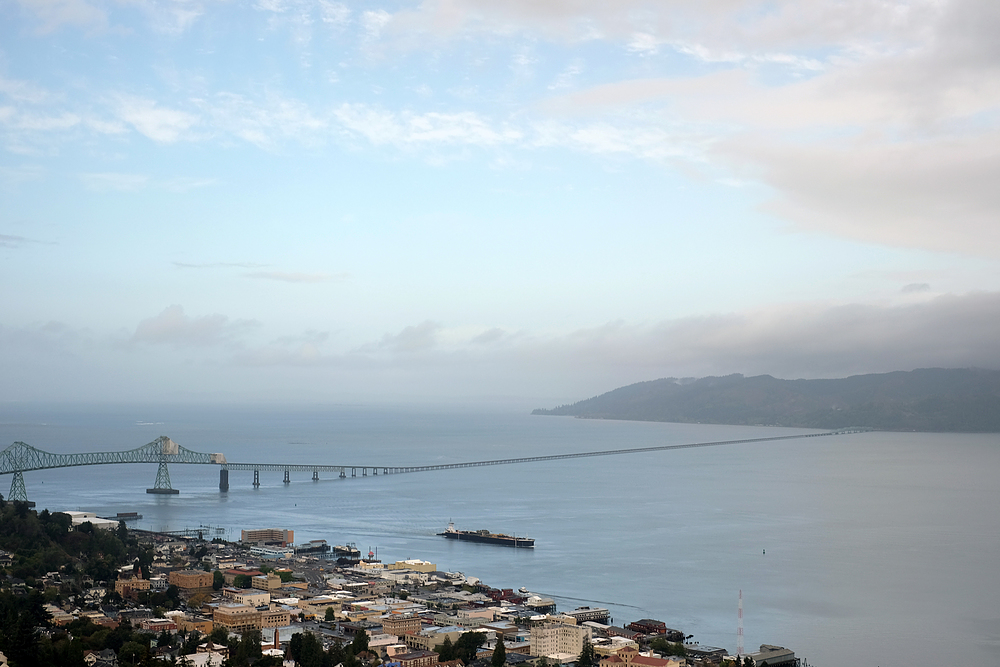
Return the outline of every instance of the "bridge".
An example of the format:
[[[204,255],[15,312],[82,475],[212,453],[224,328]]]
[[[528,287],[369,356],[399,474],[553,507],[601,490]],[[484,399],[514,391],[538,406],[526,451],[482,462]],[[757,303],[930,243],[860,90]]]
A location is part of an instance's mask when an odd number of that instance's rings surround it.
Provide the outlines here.
[[[289,484],[291,472],[309,472],[315,482],[321,472],[335,473],[339,478],[372,476],[547,461],[697,448],[832,436],[871,431],[865,427],[852,427],[833,431],[792,435],[618,449],[418,466],[300,464],[228,462],[223,453],[200,453],[182,447],[164,435],[147,444],[130,450],[63,454],[57,454],[40,450],[22,442],[15,442],[0,453],[0,473],[13,475],[8,500],[28,501],[23,473],[36,470],[93,465],[151,463],[158,465],[154,486],[146,490],[148,494],[176,494],[180,492],[171,486],[168,464],[187,464],[216,465],[220,467],[220,492],[229,491],[229,470],[254,471],[253,486],[260,487],[260,471],[276,471],[284,473],[284,483]]]

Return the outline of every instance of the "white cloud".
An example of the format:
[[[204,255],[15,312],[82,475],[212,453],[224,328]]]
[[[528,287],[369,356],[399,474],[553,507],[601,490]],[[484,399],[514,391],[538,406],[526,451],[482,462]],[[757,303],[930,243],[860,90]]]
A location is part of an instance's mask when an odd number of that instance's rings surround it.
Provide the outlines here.
[[[380,37],[383,30],[392,20],[392,15],[384,9],[364,11],[360,17],[360,23],[365,32],[368,39],[372,40],[376,40]]]
[[[155,101],[130,95],[120,95],[117,100],[117,114],[120,119],[131,125],[140,133],[158,143],[171,143],[190,137],[189,130],[198,123],[198,118],[190,113],[174,109],[159,107]]]
[[[491,120],[472,112],[446,113],[433,112],[420,114],[410,112],[396,113],[377,107],[361,104],[344,104],[333,113],[344,129],[361,136],[377,145],[394,145],[398,147],[420,145],[466,145],[491,146],[515,142],[523,137],[521,131],[508,127],[495,128]]]

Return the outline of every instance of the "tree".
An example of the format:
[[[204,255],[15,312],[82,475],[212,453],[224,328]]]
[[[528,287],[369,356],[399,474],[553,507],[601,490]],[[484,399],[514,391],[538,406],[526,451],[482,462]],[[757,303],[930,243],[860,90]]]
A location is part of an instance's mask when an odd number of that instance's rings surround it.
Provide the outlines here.
[[[455,649],[456,657],[460,659],[467,665],[474,661],[478,650],[485,642],[485,634],[481,632],[473,632],[464,632],[455,643]]]
[[[239,574],[234,577],[233,585],[238,588],[246,589],[250,588],[252,584],[252,580],[250,576],[243,574]]]
[[[327,622],[332,622],[336,620],[336,612],[332,606],[331,607],[327,607],[325,612],[324,619]]]
[[[491,660],[491,667],[504,667],[506,660],[506,653],[504,643],[502,638],[499,637]]]
[[[349,651],[353,656],[359,656],[360,654],[369,650],[369,638],[368,633],[364,630],[358,630],[355,634],[350,646]]]
[[[594,648],[589,639],[585,638],[581,652],[576,662],[576,667],[595,667],[597,661]]]
[[[446,636],[444,642],[436,646],[434,650],[438,653],[438,662],[445,662],[456,659],[455,650],[450,637]]]
[[[223,574],[220,570],[215,570],[213,574],[213,585],[212,583],[213,590],[217,591],[222,589],[225,584],[225,578]]]

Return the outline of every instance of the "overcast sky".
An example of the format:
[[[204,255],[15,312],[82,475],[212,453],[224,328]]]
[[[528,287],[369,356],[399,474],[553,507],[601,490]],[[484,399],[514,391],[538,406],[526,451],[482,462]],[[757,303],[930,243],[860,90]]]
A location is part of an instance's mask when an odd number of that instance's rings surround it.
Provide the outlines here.
[[[736,373],[827,378],[930,366],[1000,366],[1000,4],[994,0],[617,0],[457,0],[345,3],[320,0],[4,0],[0,13],[0,400],[339,401],[511,400],[544,406],[576,400],[642,379]]]

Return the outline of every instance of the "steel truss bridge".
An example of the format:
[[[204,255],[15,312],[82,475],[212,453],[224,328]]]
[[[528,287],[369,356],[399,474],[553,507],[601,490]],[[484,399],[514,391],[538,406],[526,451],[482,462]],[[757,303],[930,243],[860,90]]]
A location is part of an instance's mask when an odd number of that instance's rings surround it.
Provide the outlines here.
[[[260,487],[260,471],[284,472],[284,484],[290,484],[290,472],[312,472],[312,480],[318,481],[321,472],[333,473],[342,478],[372,476],[558,460],[708,447],[831,436],[873,430],[865,427],[853,427],[826,432],[793,435],[619,449],[419,466],[297,464],[228,462],[223,454],[195,452],[179,445],[164,435],[147,444],[132,450],[62,454],[49,453],[21,442],[15,442],[0,453],[0,474],[12,474],[12,481],[7,500],[28,501],[23,473],[36,470],[93,465],[155,463],[158,467],[154,485],[146,493],[161,494],[176,494],[180,492],[171,486],[168,464],[188,464],[215,465],[220,467],[220,491],[229,491],[229,471],[253,471],[253,487]]]

